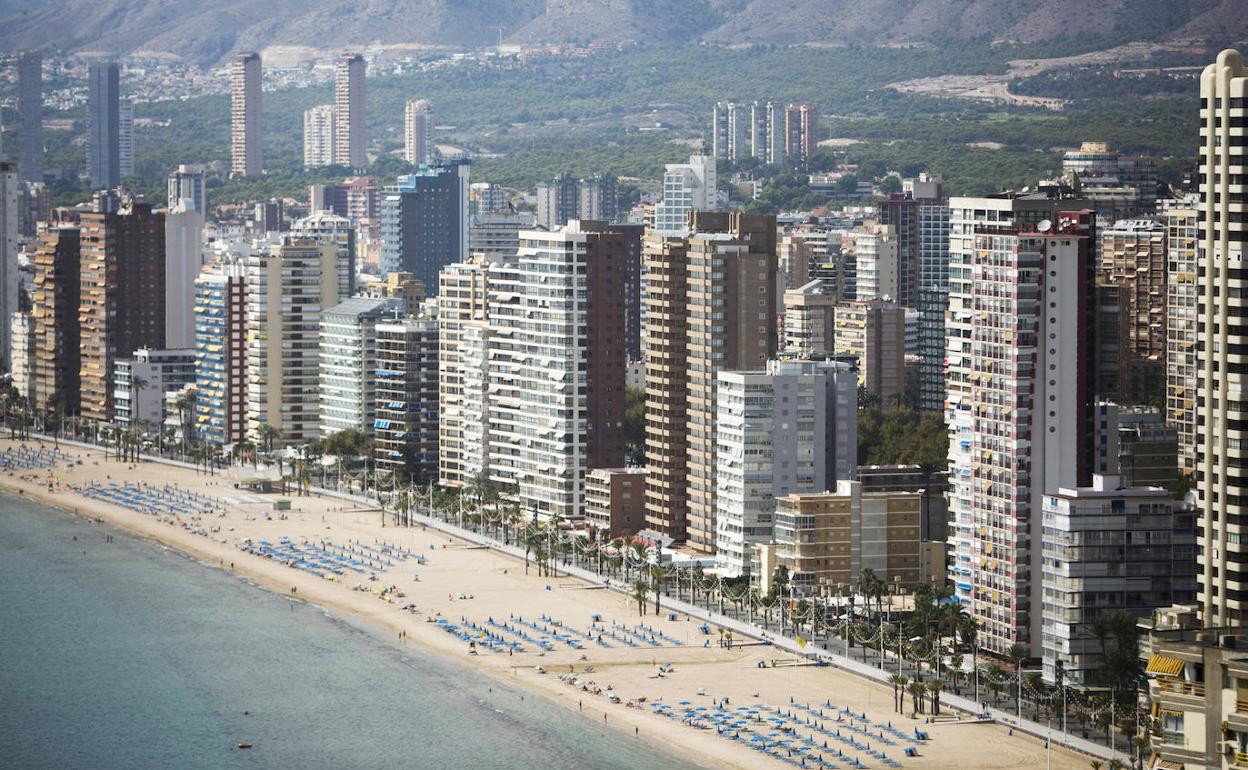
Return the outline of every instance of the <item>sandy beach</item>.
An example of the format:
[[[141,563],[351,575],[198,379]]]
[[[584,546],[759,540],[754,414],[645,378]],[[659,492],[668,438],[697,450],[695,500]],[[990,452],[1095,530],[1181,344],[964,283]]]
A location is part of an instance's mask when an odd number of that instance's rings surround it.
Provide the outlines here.
[[[934,769],[1045,766],[1064,769],[1089,767],[1085,756],[1054,746],[1047,756],[1042,742],[997,724],[946,721],[930,723],[894,712],[892,689],[830,667],[759,667],[787,655],[767,646],[724,649],[686,616],[639,615],[635,602],[572,577],[540,577],[516,559],[451,538],[433,528],[382,526],[381,515],[331,498],[261,495],[234,488],[229,474],[212,476],[153,462],[127,463],[106,459],[102,452],[61,445],[63,456],[51,470],[36,467],[0,470],[0,487],[94,518],[155,540],[277,591],[383,628],[399,643],[417,645],[548,696],[574,712],[625,731],[645,743],[660,743],[708,767],[781,768],[785,762],[749,747],[750,737],[772,729],[767,717],[786,720],[776,740],[807,739],[806,767],[817,767],[816,755],[841,767],[895,767]],[[193,495],[214,513],[148,514],[74,490],[91,485],[124,485],[164,493],[168,484]],[[321,577],[241,549],[247,541],[259,550],[261,541],[275,547],[334,552],[364,571]],[[715,705],[737,715],[732,723],[711,718]],[[278,497],[291,500],[290,512],[274,511]],[[0,454],[22,443],[0,438]],[[916,727],[930,735],[931,741],[913,740]],[[918,757],[903,756],[908,746],[917,746]],[[50,449],[51,441],[25,443]],[[549,651],[537,641],[547,636]],[[801,767],[796,751],[790,763]]]

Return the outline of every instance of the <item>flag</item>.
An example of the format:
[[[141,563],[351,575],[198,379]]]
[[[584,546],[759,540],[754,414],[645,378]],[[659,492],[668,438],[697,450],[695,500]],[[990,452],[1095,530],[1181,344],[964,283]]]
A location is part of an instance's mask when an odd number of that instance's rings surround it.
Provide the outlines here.
[[[799,635],[795,637],[797,643],[800,648],[804,649],[807,645],[807,641]]]

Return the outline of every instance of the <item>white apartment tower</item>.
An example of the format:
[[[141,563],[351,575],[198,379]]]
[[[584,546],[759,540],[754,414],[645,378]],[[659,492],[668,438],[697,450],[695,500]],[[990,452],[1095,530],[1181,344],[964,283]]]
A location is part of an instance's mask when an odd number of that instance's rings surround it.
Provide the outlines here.
[[[235,57],[231,64],[231,143],[232,155],[231,174],[236,175],[256,175],[263,172],[261,133],[262,66],[260,54],[256,53],[244,53]]]
[[[1204,628],[1239,626],[1244,624],[1248,579],[1241,579],[1248,561],[1248,543],[1242,543],[1240,518],[1248,514],[1248,477],[1240,470],[1248,461],[1248,438],[1239,438],[1248,418],[1248,397],[1240,352],[1248,347],[1248,333],[1243,324],[1248,314],[1248,270],[1243,267],[1248,231],[1248,203],[1240,183],[1248,169],[1245,153],[1248,141],[1248,76],[1241,53],[1226,49],[1201,74],[1201,105],[1200,192],[1196,282],[1196,401],[1195,442],[1198,507],[1198,591]]]
[[[277,431],[278,442],[296,444],[318,438],[320,422],[320,382],[319,327],[322,310],[338,304],[338,250],[335,244],[296,239],[246,259],[247,312],[247,396],[248,436],[254,441],[261,440],[261,426],[267,424]]]
[[[1043,494],[1061,487],[1087,486],[1091,475],[1092,377],[1095,349],[1089,301],[1094,280],[1093,212],[1053,213],[1051,199],[996,197],[951,199],[951,250],[946,419],[950,426],[950,545],[955,557],[951,570],[957,599],[980,625],[981,647],[1001,655],[1015,643],[1039,655],[1041,634],[1041,515]],[[1047,207],[1048,216],[1038,222],[1027,220]]]
[[[429,164],[433,156],[433,146],[431,133],[433,116],[431,103],[426,100],[409,100],[406,105],[404,120],[404,159],[409,163],[414,165]]]
[[[791,494],[823,491],[835,488],[838,481],[855,479],[857,466],[857,374],[847,362],[784,360],[769,362],[764,372],[722,371],[718,373],[716,428],[716,562],[721,574],[736,576],[748,571],[753,545],[772,542],[776,499]]]
[[[398,299],[363,297],[353,297],[322,311],[320,318],[319,352],[320,356],[320,436],[325,437],[343,430],[357,430],[372,436],[376,417],[375,374],[377,367],[376,342],[378,324],[396,316],[402,306]]]
[[[485,365],[488,360],[488,296],[489,276],[488,261],[475,257],[473,261],[448,265],[441,271],[437,304],[438,340],[439,438],[438,479],[441,486],[462,488],[482,470],[485,444]]]
[[[11,369],[11,336],[10,319],[19,309],[19,272],[18,268],[19,234],[18,177],[16,168],[10,163],[0,161],[0,321],[0,360]]]
[[[656,205],[654,231],[665,234],[683,235],[688,233],[688,213],[694,211],[717,209],[715,160],[713,156],[697,155],[690,157],[689,162],[684,164],[667,164],[663,180],[663,199]]]
[[[170,349],[188,349],[193,347],[195,338],[195,283],[203,266],[203,251],[204,213],[198,209],[193,199],[185,198],[171,202],[165,217],[165,333],[166,347]]]
[[[304,167],[309,168],[333,165],[334,161],[336,120],[334,106],[330,104],[314,106],[304,112]]]

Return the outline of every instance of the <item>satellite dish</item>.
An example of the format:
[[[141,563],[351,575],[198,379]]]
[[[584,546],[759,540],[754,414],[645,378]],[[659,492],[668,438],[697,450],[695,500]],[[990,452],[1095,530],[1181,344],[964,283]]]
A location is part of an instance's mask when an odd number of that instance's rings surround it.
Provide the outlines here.
[[[1050,219],[1045,219],[1040,221],[1037,225],[1037,231],[1041,233],[1047,233],[1051,231],[1052,227],[1052,223]]]

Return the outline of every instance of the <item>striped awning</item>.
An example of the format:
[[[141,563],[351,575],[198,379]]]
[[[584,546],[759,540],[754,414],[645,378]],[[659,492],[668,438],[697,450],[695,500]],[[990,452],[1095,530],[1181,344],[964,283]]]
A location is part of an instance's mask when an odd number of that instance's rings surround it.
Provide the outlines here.
[[[1171,676],[1178,676],[1182,674],[1185,663],[1181,660],[1157,654],[1153,654],[1150,658],[1146,668],[1146,672],[1152,674],[1161,674]]]

